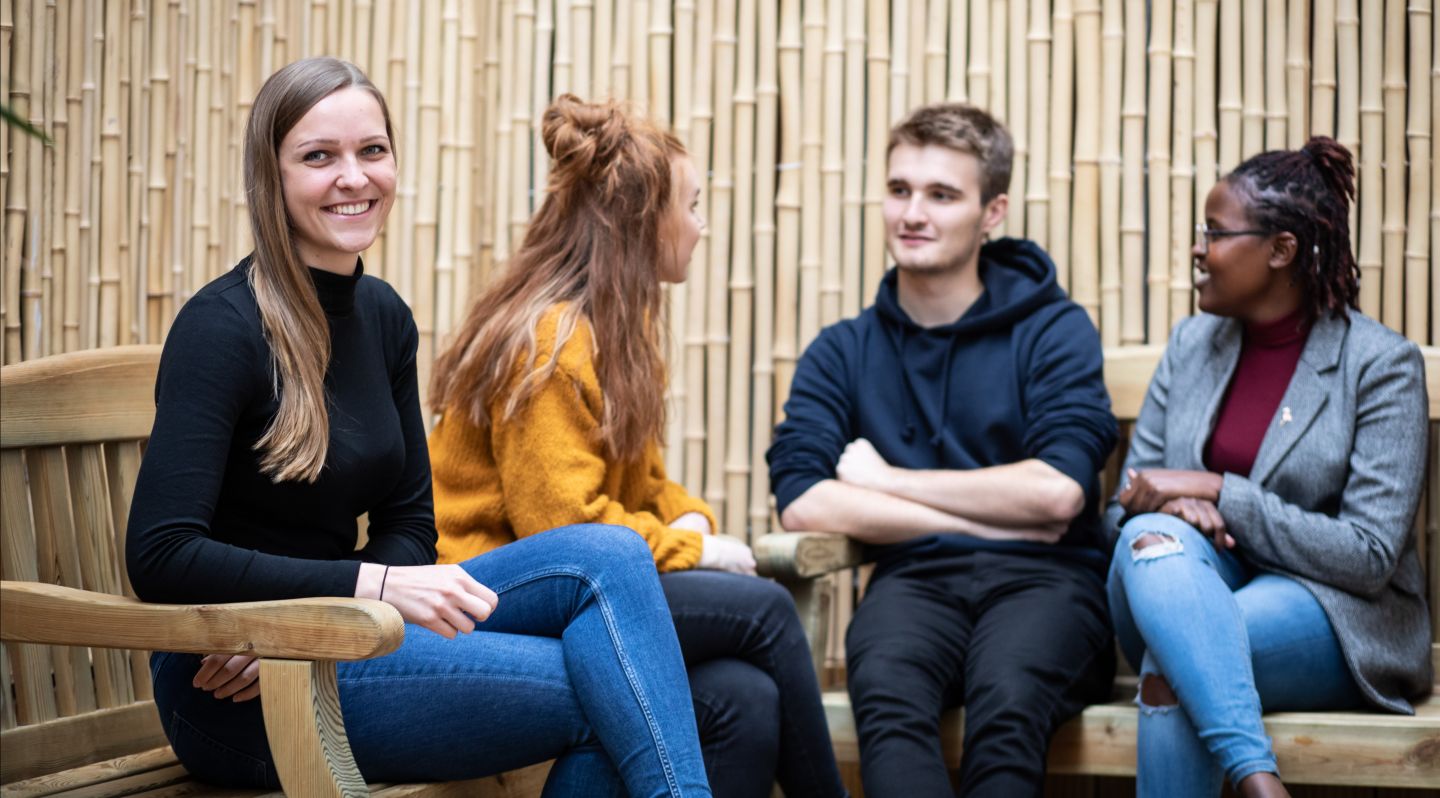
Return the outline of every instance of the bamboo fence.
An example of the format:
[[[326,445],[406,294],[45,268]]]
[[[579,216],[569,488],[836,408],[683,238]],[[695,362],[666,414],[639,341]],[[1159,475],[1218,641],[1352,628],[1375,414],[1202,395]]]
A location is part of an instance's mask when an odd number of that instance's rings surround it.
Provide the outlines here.
[[[421,336],[422,374],[473,296],[513,252],[541,195],[548,166],[537,132],[542,110],[558,92],[620,97],[672,126],[691,151],[704,181],[700,207],[709,222],[685,285],[670,289],[673,342],[668,464],[673,475],[713,504],[727,532],[749,537],[775,530],[763,457],[801,352],[820,329],[867,306],[887,265],[881,214],[887,129],[917,103],[952,99],[986,106],[1010,126],[1017,146],[1006,232],[1035,238],[1055,255],[1061,281],[1095,321],[1107,347],[1162,343],[1173,323],[1193,311],[1188,247],[1207,192],[1219,175],[1265,147],[1295,147],[1310,133],[1331,134],[1355,151],[1361,171],[1353,227],[1365,311],[1423,344],[1440,345],[1440,281],[1435,268],[1440,212],[1437,24],[1430,0],[970,0],[421,0],[0,0],[0,101],[48,135],[49,144],[0,127],[3,363],[89,347],[161,341],[178,307],[250,248],[240,169],[241,132],[254,94],[268,73],[297,57],[328,52],[356,61],[387,95],[396,128],[401,181],[386,232],[367,255],[366,270],[392,283],[413,308]]]

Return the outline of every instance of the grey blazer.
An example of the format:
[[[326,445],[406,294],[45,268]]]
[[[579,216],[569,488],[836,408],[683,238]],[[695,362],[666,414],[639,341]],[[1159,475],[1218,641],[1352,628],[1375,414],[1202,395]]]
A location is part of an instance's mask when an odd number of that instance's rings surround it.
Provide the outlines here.
[[[1416,345],[1364,315],[1352,310],[1348,321],[1325,316],[1312,329],[1275,419],[1270,424],[1249,477],[1225,473],[1218,507],[1242,557],[1258,568],[1291,576],[1311,591],[1331,621],[1353,676],[1371,703],[1394,712],[1414,714],[1409,700],[1429,693],[1431,684],[1430,635],[1424,581],[1411,528],[1424,477],[1427,442],[1427,402],[1423,359]],[[1206,469],[1201,459],[1242,348],[1239,321],[1202,314],[1177,324],[1149,387],[1126,457],[1126,468]],[[1124,511],[1112,497],[1105,518],[1106,530],[1115,541]]]

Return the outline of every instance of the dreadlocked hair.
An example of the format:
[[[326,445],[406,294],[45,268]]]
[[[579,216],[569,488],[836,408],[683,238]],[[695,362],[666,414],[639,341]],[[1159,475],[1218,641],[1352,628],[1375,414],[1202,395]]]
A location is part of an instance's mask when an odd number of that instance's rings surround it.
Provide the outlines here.
[[[1302,149],[1267,151],[1245,161],[1225,178],[1245,202],[1251,223],[1271,233],[1289,232],[1296,237],[1297,247],[1292,269],[1310,316],[1315,319],[1328,312],[1338,317],[1348,316],[1348,309],[1358,308],[1359,270],[1352,253],[1349,226],[1349,207],[1355,196],[1353,155],[1342,145],[1328,137],[1311,137]]]

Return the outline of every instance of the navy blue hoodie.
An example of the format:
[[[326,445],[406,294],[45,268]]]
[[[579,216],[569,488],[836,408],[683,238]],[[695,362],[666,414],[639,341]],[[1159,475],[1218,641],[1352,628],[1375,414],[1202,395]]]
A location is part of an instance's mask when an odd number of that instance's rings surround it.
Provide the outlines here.
[[[825,328],[806,350],[797,367],[782,421],[767,454],[773,490],[781,511],[819,481],[834,478],[837,461],[849,441],[864,437],[892,465],[912,469],[974,469],[1038,458],[1075,480],[1085,490],[1085,507],[1056,547],[1038,543],[991,541],[958,534],[937,534],[875,549],[881,559],[935,552],[998,549],[1073,557],[1100,565],[1108,558],[1098,519],[1098,473],[1116,442],[1117,432],[1104,383],[1102,352],[1097,332],[1084,311],[1056,285],[1054,265],[1044,251],[1031,241],[1007,238],[984,244],[978,261],[984,292],[957,322],[927,329],[914,323],[898,305],[896,270],[886,273],[873,305],[857,317]]]

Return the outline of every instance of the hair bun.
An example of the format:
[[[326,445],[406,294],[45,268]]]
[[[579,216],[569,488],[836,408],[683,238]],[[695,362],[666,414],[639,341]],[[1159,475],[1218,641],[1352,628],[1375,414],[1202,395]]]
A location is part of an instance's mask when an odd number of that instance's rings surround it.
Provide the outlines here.
[[[1329,188],[1338,196],[1354,201],[1355,193],[1354,179],[1355,175],[1354,158],[1348,149],[1332,138],[1324,136],[1314,136],[1309,139],[1301,150],[1309,157],[1321,174]]]
[[[615,155],[629,135],[625,117],[615,102],[588,103],[567,92],[557,97],[544,114],[542,121],[542,140],[552,160],[555,171],[594,181],[604,175]]]

